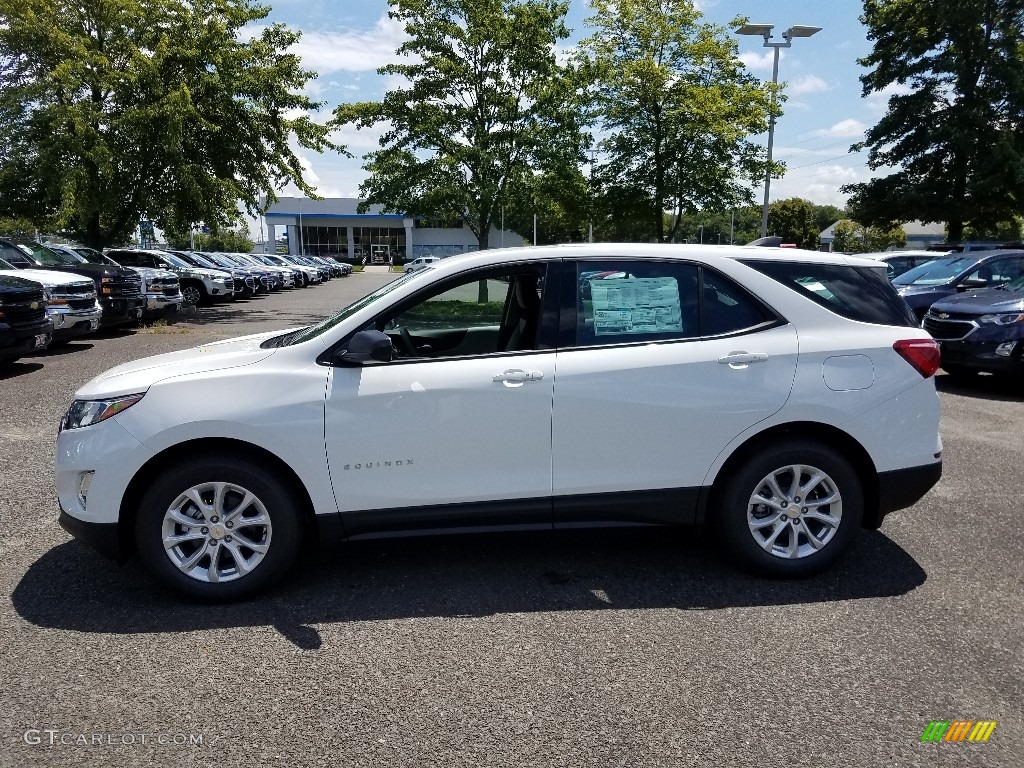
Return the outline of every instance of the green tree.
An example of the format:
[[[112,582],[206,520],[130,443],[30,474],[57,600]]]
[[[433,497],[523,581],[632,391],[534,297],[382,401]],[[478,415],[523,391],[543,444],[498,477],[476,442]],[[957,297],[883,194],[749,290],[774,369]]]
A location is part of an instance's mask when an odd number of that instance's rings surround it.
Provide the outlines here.
[[[803,198],[791,198],[771,203],[769,207],[769,233],[781,236],[786,243],[794,243],[799,248],[810,250],[817,250],[819,241],[819,230],[815,221],[813,204]]]
[[[832,251],[859,253],[886,251],[891,248],[906,246],[906,234],[901,226],[881,227],[867,227],[860,223],[849,219],[843,219],[836,223],[832,245]]]
[[[319,106],[301,92],[313,74],[300,68],[297,56],[286,52],[299,35],[276,23],[260,29],[248,26],[265,18],[270,9],[244,0],[86,0],[73,4],[44,0],[0,0],[0,213],[38,220],[52,218],[83,243],[98,248],[127,240],[142,218],[153,220],[162,229],[183,231],[200,220],[216,228],[238,219],[238,200],[254,215],[264,194],[274,198],[274,190],[290,180],[310,194],[291,143],[316,150],[331,148],[327,127],[314,123],[308,113]]]
[[[862,20],[874,45],[872,53],[858,62],[871,71],[861,77],[864,96],[895,86],[912,86],[909,91],[890,96],[887,112],[853,150],[869,149],[869,168],[896,167],[891,175],[843,188],[852,195],[848,206],[855,218],[867,224],[890,226],[901,221],[946,222],[950,239],[962,240],[965,223],[983,229],[1020,213],[1024,202],[1024,47],[1024,8],[1019,0],[865,0]]]
[[[993,225],[982,228],[966,227],[962,238],[966,240],[992,240],[1006,242],[1021,240],[1024,229],[1024,219],[1018,216],[1009,220],[998,222]]]
[[[832,250],[840,252],[864,252],[863,236],[862,227],[854,221],[847,219],[843,219],[836,222],[833,232]]]
[[[370,174],[359,189],[366,202],[411,215],[465,220],[483,249],[490,247],[489,234],[505,205],[507,222],[513,218],[521,224],[533,209],[533,200],[565,174],[560,167],[578,168],[582,155],[581,111],[575,107],[575,81],[556,60],[555,44],[569,34],[563,21],[569,4],[564,0],[389,0],[389,17],[403,23],[408,39],[397,50],[407,61],[381,68],[378,74],[401,77],[408,83],[387,92],[382,101],[344,104],[335,109],[335,126],[353,125],[360,129],[386,124],[379,149],[364,156],[364,168]]]
[[[812,204],[814,226],[819,233],[824,230],[837,221],[847,217],[844,209],[831,205],[824,205]]]
[[[176,249],[188,249],[193,247],[200,251],[250,253],[254,245],[247,225],[243,224],[237,228],[224,228],[217,232],[191,234],[187,232],[183,233],[164,233],[167,243]]]
[[[581,44],[582,70],[592,78],[597,127],[605,137],[600,143],[603,159],[595,174],[613,231],[627,235],[640,222],[646,235],[659,241],[676,241],[686,216],[705,210],[726,210],[752,200],[751,186],[765,176],[765,147],[747,138],[767,129],[773,86],[760,83],[737,58],[737,42],[728,30],[705,22],[692,0],[592,0],[594,15],[586,21],[594,33]],[[667,226],[664,211],[670,214]]]

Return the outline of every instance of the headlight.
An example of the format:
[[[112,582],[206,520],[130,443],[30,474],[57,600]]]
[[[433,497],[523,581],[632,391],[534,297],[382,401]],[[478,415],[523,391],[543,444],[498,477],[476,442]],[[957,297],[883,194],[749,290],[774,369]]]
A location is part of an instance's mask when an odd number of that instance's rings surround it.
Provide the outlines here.
[[[978,318],[979,323],[986,325],[997,325],[1002,326],[1017,323],[1024,322],[1024,313],[1004,313],[1002,314],[991,314],[983,315]]]
[[[77,429],[101,422],[124,411],[141,400],[145,393],[141,393],[103,400],[74,400],[61,422],[61,430]]]

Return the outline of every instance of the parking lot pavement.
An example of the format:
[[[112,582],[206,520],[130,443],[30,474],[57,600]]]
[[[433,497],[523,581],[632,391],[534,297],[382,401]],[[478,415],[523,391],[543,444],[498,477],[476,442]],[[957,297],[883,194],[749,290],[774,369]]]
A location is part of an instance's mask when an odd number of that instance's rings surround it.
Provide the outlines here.
[[[57,526],[51,457],[57,422],[76,386],[118,362],[228,336],[311,322],[391,278],[366,273],[315,288],[202,311],[196,321],[142,333],[113,333],[17,364],[0,382],[2,469],[0,473],[0,584],[8,598],[1,605],[0,765],[579,766],[1024,766],[1024,585],[1021,468],[1024,463],[1024,397],[1020,388],[985,380],[968,389],[939,376],[946,460],[943,481],[915,508],[892,515],[878,532],[865,532],[850,556],[825,575],[801,581],[762,580],[736,572],[695,532],[611,529],[550,534],[483,535],[350,543],[329,555],[309,556],[289,582],[258,601],[225,607],[188,604],[161,591],[136,561],[119,568],[71,539]],[[986,743],[920,743],[922,732],[932,720],[995,720],[998,724]]]

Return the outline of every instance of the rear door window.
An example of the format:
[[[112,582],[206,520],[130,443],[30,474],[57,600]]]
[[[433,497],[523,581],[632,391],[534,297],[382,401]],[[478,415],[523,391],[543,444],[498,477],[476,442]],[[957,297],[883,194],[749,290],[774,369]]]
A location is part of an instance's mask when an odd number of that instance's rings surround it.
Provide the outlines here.
[[[882,269],[798,262],[776,262],[756,260],[743,260],[744,264],[776,280],[818,304],[843,317],[861,322],[882,325],[913,326],[917,325],[912,311],[892,286]]]

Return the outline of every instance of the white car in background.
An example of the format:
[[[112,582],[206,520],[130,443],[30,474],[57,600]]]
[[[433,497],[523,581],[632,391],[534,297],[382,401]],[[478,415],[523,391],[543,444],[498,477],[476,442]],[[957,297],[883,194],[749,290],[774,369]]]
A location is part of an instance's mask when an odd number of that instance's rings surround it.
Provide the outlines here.
[[[807,575],[828,566],[847,550],[862,527],[878,527],[889,512],[913,505],[942,475],[939,409],[933,376],[939,365],[938,344],[922,330],[875,260],[759,247],[592,244],[485,251],[446,259],[430,269],[404,275],[315,325],[223,341],[119,365],[80,387],[62,421],[56,447],[56,484],[63,527],[118,559],[135,552],[163,583],[184,594],[211,601],[240,598],[280,581],[297,557],[304,536],[330,541],[403,533],[496,529],[546,529],[595,525],[705,524],[715,530],[741,564],[772,575]]]
[[[415,259],[405,265],[404,270],[405,273],[411,273],[434,265],[440,262],[442,258],[435,256],[423,256]]]
[[[872,259],[885,263],[888,268],[888,275],[890,280],[903,274],[911,269],[948,254],[949,252],[922,250],[907,250],[903,251],[891,251],[856,254],[861,257]]]

